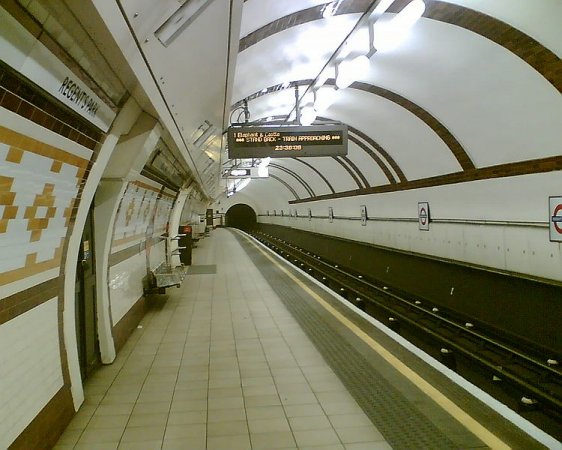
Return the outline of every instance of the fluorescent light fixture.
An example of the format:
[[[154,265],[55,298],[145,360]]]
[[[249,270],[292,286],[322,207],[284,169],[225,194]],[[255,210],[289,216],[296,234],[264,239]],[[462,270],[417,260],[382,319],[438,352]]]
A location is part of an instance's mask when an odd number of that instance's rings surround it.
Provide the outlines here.
[[[413,26],[422,16],[425,10],[425,4],[423,0],[413,0],[389,21],[380,23],[376,22],[373,29],[373,44],[377,51],[390,51],[396,48],[404,42],[408,36],[410,31]]]
[[[328,86],[324,86],[316,91],[316,99],[314,104],[314,108],[317,114],[321,114],[325,112],[331,105],[335,100],[337,96],[337,93],[334,87]]]
[[[301,119],[300,121],[301,125],[306,126],[311,125],[314,121],[315,120],[317,115],[316,112],[312,106],[307,106],[301,110]]]
[[[370,66],[369,57],[362,55],[350,60],[345,60],[340,63],[338,67],[336,82],[337,87],[340,89],[346,88],[359,78],[363,77],[369,70]]]
[[[208,7],[214,0],[187,0],[156,30],[155,35],[162,44],[167,47]]]
[[[230,175],[235,176],[242,176],[249,175],[249,170],[245,169],[234,169],[230,171]]]

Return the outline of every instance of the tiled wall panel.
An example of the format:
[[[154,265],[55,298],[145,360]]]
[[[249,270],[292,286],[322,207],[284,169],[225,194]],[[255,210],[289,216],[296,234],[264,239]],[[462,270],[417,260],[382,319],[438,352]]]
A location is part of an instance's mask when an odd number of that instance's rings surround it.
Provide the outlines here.
[[[110,263],[109,281],[112,322],[114,326],[121,320],[143,295],[143,287],[146,283],[147,269],[153,270],[166,261],[166,251],[165,242],[161,237],[166,230],[174,202],[174,196],[164,191],[161,186],[144,177],[133,182],[129,182],[119,205],[114,227]]]
[[[160,187],[140,181],[135,181],[128,184],[120,204],[115,223],[112,247],[112,253],[128,247],[135,242],[139,242],[144,239],[160,235],[166,231],[166,227],[173,205],[174,198],[160,192]]]
[[[146,256],[144,251],[132,257],[111,267],[109,273],[109,287],[111,306],[111,312],[112,322],[114,327],[129,310],[143,295],[143,279],[146,275]]]
[[[0,448],[7,448],[51,399],[63,385],[63,379],[59,346],[59,336],[57,314],[57,298],[54,298],[0,326],[0,398],[2,404],[0,408]]]
[[[83,180],[89,161],[72,153],[0,126],[0,286],[21,282],[28,278],[60,266],[64,241],[79,191],[79,187]],[[29,287],[23,282],[21,289]]]

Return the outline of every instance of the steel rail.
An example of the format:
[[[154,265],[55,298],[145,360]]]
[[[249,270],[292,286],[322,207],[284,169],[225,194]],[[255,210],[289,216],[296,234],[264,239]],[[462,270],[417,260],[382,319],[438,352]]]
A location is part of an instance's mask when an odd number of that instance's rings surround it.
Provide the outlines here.
[[[505,367],[505,363],[499,364],[493,359],[506,358],[510,361],[508,365],[515,365],[519,363],[521,367],[532,372],[535,377],[544,377],[545,373],[558,377],[562,374],[556,369],[503,343],[496,341],[485,335],[477,332],[399,296],[364,279],[348,273],[340,268],[278,238],[262,233],[258,233],[266,238],[253,235],[257,239],[278,249],[280,253],[310,267],[326,280],[330,279],[346,290],[360,296],[360,299],[372,303],[406,323],[445,345],[488,368],[492,373],[504,379],[534,395],[540,400],[562,411],[562,400],[554,395],[551,391],[531,383],[529,380],[514,373]],[[402,312],[396,310],[390,305],[384,303],[385,297],[399,301],[399,305],[431,321],[432,325],[436,323],[459,339],[459,334],[474,346],[480,347],[484,344],[488,345],[487,351],[495,352],[495,357],[484,357],[444,335],[444,331],[440,332],[421,323],[419,317],[415,319]],[[373,290],[380,296],[373,296]]]

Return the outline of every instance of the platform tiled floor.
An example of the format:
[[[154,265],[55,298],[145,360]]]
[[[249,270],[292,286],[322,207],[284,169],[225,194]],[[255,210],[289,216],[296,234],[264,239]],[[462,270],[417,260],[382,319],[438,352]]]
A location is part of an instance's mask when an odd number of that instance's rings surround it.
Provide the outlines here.
[[[211,236],[202,240],[194,251],[194,264],[217,266],[217,274],[193,274],[186,277],[181,289],[172,289],[166,302],[149,312],[112,365],[103,367],[85,384],[86,400],[57,445],[56,449],[176,449],[243,450],[247,449],[382,450],[391,448],[325,362],[235,239],[226,230],[215,230]]]

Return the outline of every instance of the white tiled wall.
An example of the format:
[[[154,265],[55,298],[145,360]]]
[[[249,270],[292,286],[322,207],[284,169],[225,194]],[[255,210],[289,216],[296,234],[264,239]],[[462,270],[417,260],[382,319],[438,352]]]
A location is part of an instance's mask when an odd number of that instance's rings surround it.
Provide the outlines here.
[[[129,310],[143,295],[143,289],[142,280],[146,275],[146,255],[144,251],[139,254],[111,267],[109,273],[109,287],[111,303],[112,324],[115,326],[119,321]]]
[[[54,298],[0,326],[0,448],[7,448],[60,389],[63,385],[63,379],[60,355],[57,308],[57,298]]]

